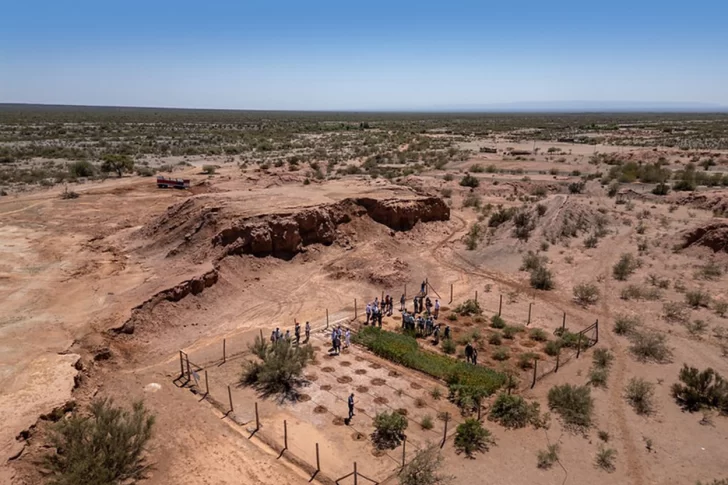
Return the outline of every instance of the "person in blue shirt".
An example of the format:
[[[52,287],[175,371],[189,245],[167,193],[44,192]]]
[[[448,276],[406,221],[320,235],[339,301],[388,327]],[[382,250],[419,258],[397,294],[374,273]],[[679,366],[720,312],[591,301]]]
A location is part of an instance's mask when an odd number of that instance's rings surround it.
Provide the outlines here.
[[[355,394],[351,393],[348,399],[349,420],[350,421],[354,415],[354,395]]]

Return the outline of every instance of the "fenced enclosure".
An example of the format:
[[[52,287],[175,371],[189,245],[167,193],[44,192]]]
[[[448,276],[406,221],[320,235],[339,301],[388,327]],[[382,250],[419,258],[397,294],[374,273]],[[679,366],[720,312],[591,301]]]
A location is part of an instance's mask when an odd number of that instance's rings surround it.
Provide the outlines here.
[[[395,474],[430,442],[445,446],[461,420],[458,408],[446,399],[432,400],[430,390],[441,386],[441,394],[446,396],[447,392],[442,382],[413,370],[403,368],[374,356],[361,347],[351,347],[338,356],[329,355],[331,328],[341,325],[356,332],[364,326],[364,305],[375,298],[352,298],[352,305],[332,312],[324,308],[320,319],[312,324],[310,341],[316,353],[316,363],[306,368],[307,383],[298,402],[277,402],[261,398],[254,389],[240,385],[243,363],[253,357],[249,348],[256,337],[268,341],[268,333],[260,329],[222,338],[217,350],[198,351],[190,358],[190,351],[179,351],[180,375],[175,383],[190,389],[215,408],[226,418],[237,424],[250,439],[258,440],[308,473],[312,479],[322,483],[381,483]],[[494,292],[474,293],[471,298],[477,299],[484,315],[498,315],[524,326],[551,329],[553,334],[566,329],[567,314],[557,309]],[[565,348],[552,359],[536,359],[531,370],[522,374],[520,390],[528,389],[598,342],[598,321],[577,332],[577,346]],[[405,413],[408,423],[406,442],[393,450],[380,451],[371,448],[374,416],[381,411],[397,411]],[[357,395],[356,414],[352,422],[347,422],[346,400],[350,391]],[[438,295],[427,280],[424,292],[417,291],[418,296]],[[396,329],[400,324],[396,317],[387,317],[387,325]],[[421,424],[427,415],[433,422],[431,429],[425,429]],[[393,295],[395,314],[399,308],[399,296]],[[388,293],[382,291],[377,297],[382,298]],[[413,302],[407,301],[408,310]]]

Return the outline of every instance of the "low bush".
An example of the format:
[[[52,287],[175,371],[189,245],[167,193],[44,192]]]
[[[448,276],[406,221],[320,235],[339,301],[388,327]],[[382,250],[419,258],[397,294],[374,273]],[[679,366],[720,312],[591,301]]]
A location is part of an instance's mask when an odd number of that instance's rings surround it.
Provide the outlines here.
[[[496,314],[491,317],[491,328],[499,329],[503,329],[506,327],[506,323],[502,317]]]
[[[84,416],[75,411],[69,418],[62,419],[51,428],[49,436],[49,447],[55,452],[45,457],[45,464],[50,472],[52,483],[59,485],[94,484],[116,484],[134,482],[138,479],[142,479],[149,468],[143,456],[147,444],[153,433],[155,417],[146,410],[141,401],[135,402],[130,410],[115,406],[112,400],[103,399],[92,401],[88,408],[88,415]]]
[[[375,430],[372,436],[372,441],[378,449],[393,449],[401,443],[405,436],[404,432],[408,426],[407,418],[398,412],[394,411],[390,412],[385,412],[377,413],[373,423]]]
[[[534,365],[534,360],[538,360],[538,354],[530,352],[519,354],[518,359],[518,367],[524,370],[532,369]]]
[[[544,347],[544,352],[548,355],[554,357],[560,353],[562,346],[562,342],[559,340],[551,340],[553,341],[548,341]]]
[[[490,447],[495,443],[489,431],[483,427],[478,419],[468,418],[457,427],[454,443],[457,454],[464,453],[468,458],[473,458],[475,453],[488,451]]]
[[[667,302],[663,304],[663,315],[666,320],[672,322],[685,323],[689,318],[689,311],[687,307],[684,303],[678,302]]]
[[[719,265],[715,260],[711,259],[705,264],[701,266],[698,271],[696,276],[701,279],[710,280],[718,280],[723,273],[723,266]]]
[[[626,280],[638,267],[638,263],[636,259],[631,253],[626,253],[621,256],[619,261],[614,265],[613,270],[613,275],[615,279],[622,281]]]
[[[659,300],[661,296],[659,289],[655,287],[646,287],[636,284],[630,284],[621,290],[620,297],[625,300],[646,300],[650,301]]]
[[[451,339],[443,339],[441,344],[443,352],[450,355],[455,353],[457,349],[455,342]]]
[[[510,340],[514,339],[517,333],[520,331],[518,327],[510,326],[506,326],[503,330],[503,338]]]
[[[544,256],[540,256],[532,251],[528,251],[526,255],[524,255],[520,269],[522,271],[532,271],[539,268],[543,266],[547,263],[547,258]]]
[[[494,345],[497,346],[501,345],[502,341],[500,333],[496,332],[495,332],[489,336],[488,342],[490,345]]]
[[[399,474],[399,485],[445,485],[451,482],[452,478],[448,476],[440,474],[439,470],[442,468],[444,459],[437,445],[428,445],[427,447],[418,452],[414,458],[408,463],[407,463]]]
[[[477,194],[471,193],[464,198],[463,203],[463,208],[471,207],[476,209],[480,208],[481,204],[481,198]]]
[[[697,368],[685,364],[679,373],[680,383],[675,383],[671,388],[671,393],[681,407],[686,411],[693,412],[706,408],[716,408],[723,414],[728,414],[728,382],[710,367],[700,372]]]
[[[613,449],[600,447],[595,459],[595,466],[604,470],[608,472],[613,472],[615,469],[615,463],[617,452]]]
[[[460,181],[460,185],[466,187],[475,188],[479,186],[479,179],[470,174],[466,174]]]
[[[711,299],[710,294],[705,291],[701,289],[697,289],[699,290],[687,291],[685,295],[687,304],[694,308],[704,307],[708,307]]]
[[[570,384],[566,384],[559,386],[555,386],[550,389],[548,393],[548,402],[549,408],[559,414],[565,426],[574,429],[585,429],[591,427],[594,404],[590,389],[585,386],[573,386]]]
[[[87,177],[91,177],[97,172],[94,166],[90,161],[82,160],[71,163],[68,167],[69,174],[73,177],[80,178]]]
[[[433,418],[429,415],[425,415],[422,419],[420,423],[422,429],[429,430],[433,428],[434,426]]]
[[[482,314],[482,310],[478,302],[472,299],[469,299],[464,302],[456,307],[453,311],[458,314],[462,316],[467,316],[478,315]]]
[[[619,314],[615,316],[615,322],[614,329],[615,333],[619,335],[628,336],[632,334],[641,326],[641,322],[640,318],[636,316],[632,316],[624,314]]]
[[[504,361],[509,359],[510,357],[508,350],[504,348],[498,348],[493,352],[492,357],[494,360],[499,361]]]
[[[533,328],[529,330],[529,338],[535,341],[542,342],[544,342],[548,340],[548,336],[547,332],[542,329],[538,328]]]
[[[578,284],[573,288],[574,300],[581,305],[586,306],[596,303],[598,301],[600,293],[596,284],[584,282]]]
[[[546,450],[539,450],[537,456],[537,467],[541,469],[550,469],[558,460],[558,456],[559,448],[558,444],[549,444]]]
[[[614,355],[607,349],[603,348],[599,348],[594,351],[592,357],[592,362],[594,367],[600,369],[605,369],[609,368],[612,364],[614,360]]]
[[[718,316],[723,317],[725,316],[728,311],[728,302],[720,300],[715,300],[713,303],[713,309]]]
[[[520,396],[512,394],[500,393],[492,404],[488,417],[489,420],[497,422],[506,428],[515,429],[522,428],[530,424],[534,424],[537,428],[540,424],[540,408],[538,403],[534,401],[530,403]]]
[[[553,277],[552,272],[548,269],[542,266],[532,271],[530,277],[530,283],[533,288],[546,291],[550,290],[554,288]]]
[[[653,412],[654,385],[651,383],[641,378],[632,378],[630,380],[625,388],[625,398],[638,415],[647,415]]]
[[[607,388],[608,370],[605,368],[592,368],[589,372],[589,378],[588,383],[594,387]]]
[[[202,173],[210,175],[216,173],[217,166],[213,165],[203,165],[202,168]]]
[[[594,234],[587,236],[584,240],[584,244],[585,248],[589,249],[598,247],[597,246],[599,241],[599,238]]]
[[[635,332],[631,337],[632,344],[630,349],[637,359],[644,362],[649,361],[653,361],[659,363],[665,363],[670,362],[671,352],[666,343],[666,336],[656,332],[649,331],[647,332]]]

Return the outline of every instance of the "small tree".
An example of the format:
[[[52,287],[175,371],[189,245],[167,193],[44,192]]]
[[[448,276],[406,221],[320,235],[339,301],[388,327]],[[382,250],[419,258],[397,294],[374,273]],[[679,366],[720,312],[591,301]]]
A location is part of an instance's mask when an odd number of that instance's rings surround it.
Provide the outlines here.
[[[95,172],[95,168],[92,163],[86,160],[80,160],[82,161],[77,161],[70,164],[68,169],[71,176],[76,177],[89,177],[93,176]]]
[[[281,401],[288,399],[295,400],[298,396],[298,389],[305,381],[302,377],[303,371],[308,363],[313,360],[314,352],[312,346],[308,345],[295,346],[288,340],[282,339],[273,344],[268,344],[257,336],[256,343],[250,348],[263,362],[249,362],[244,365],[241,384],[254,386],[265,396],[279,395]]]
[[[694,412],[704,408],[717,408],[724,414],[728,414],[728,381],[724,380],[722,376],[710,368],[700,371],[696,368],[685,364],[679,374],[680,383],[675,383],[671,388],[672,395],[681,407],[690,412]]]
[[[672,354],[671,350],[668,348],[665,335],[654,331],[647,331],[645,332],[634,332],[631,336],[632,343],[631,350],[637,359],[644,362],[649,361],[653,361],[659,363],[665,363],[669,362]]]
[[[75,413],[67,419],[63,419],[52,428],[50,436],[50,445],[56,452],[45,459],[53,475],[51,482],[56,485],[74,485],[78,484],[97,485],[117,484],[142,478],[149,467],[146,463],[143,456],[147,442],[152,436],[155,419],[145,408],[141,401],[135,402],[130,411],[114,405],[112,399],[100,399],[92,402],[88,408],[89,414],[85,416]]]
[[[393,449],[401,443],[405,435],[404,431],[408,428],[408,423],[407,418],[398,412],[395,411],[391,412],[383,412],[376,415],[374,421],[375,432],[372,435],[372,440],[378,449]]]
[[[481,423],[476,419],[472,418],[468,418],[457,427],[455,439],[455,446],[457,454],[464,453],[469,458],[474,458],[474,455],[477,451],[482,453],[488,451],[490,446],[495,443],[489,431],[483,427]]]
[[[134,167],[134,162],[128,155],[114,154],[105,154],[102,158],[101,170],[105,172],[113,172],[117,173],[118,177],[122,177],[123,173],[129,173],[133,171]]]
[[[624,281],[635,271],[638,266],[638,263],[635,257],[632,254],[626,253],[620,257],[620,259],[613,268],[613,274],[614,278],[620,281]]]
[[[436,445],[429,445],[418,453],[403,469],[399,476],[399,481],[400,485],[444,485],[452,482],[452,477],[440,474],[444,459]]]
[[[461,186],[475,188],[479,186],[479,179],[470,174],[467,174],[461,179],[460,184]]]
[[[654,385],[651,383],[641,378],[632,378],[627,385],[625,389],[625,396],[627,401],[633,408],[637,414],[644,415],[652,414],[653,408]]]
[[[530,283],[533,288],[547,291],[553,289],[554,286],[552,274],[550,270],[543,266],[541,266],[531,272],[530,279]]]
[[[505,427],[514,429],[523,428],[529,424],[533,424],[538,427],[540,424],[540,410],[538,402],[529,403],[523,397],[511,394],[500,393],[494,402],[489,412],[488,419],[499,423]]]

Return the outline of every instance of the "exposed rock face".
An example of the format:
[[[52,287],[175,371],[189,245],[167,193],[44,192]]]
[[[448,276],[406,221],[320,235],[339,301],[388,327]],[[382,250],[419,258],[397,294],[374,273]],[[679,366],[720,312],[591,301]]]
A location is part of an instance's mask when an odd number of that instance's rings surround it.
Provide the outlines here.
[[[130,334],[134,333],[136,322],[138,316],[147,312],[164,300],[174,302],[179,301],[190,294],[196,295],[218,282],[218,270],[212,270],[198,277],[186,281],[172,288],[160,292],[154,295],[143,303],[132,309],[131,317],[120,327],[111,330],[116,333],[121,333]]]
[[[393,200],[380,200],[365,198],[357,199],[357,204],[365,207],[369,216],[375,221],[385,225],[392,229],[405,231],[411,229],[418,222],[424,222],[450,220],[450,209],[440,197],[427,197],[411,201]]]
[[[708,248],[716,252],[728,252],[728,222],[717,221],[708,223],[702,226],[687,230],[682,233],[682,248],[701,246]]]
[[[697,208],[712,211],[717,214],[724,214],[728,213],[728,194],[723,190],[718,191],[692,192],[681,196],[675,201],[681,205],[688,205]]]

